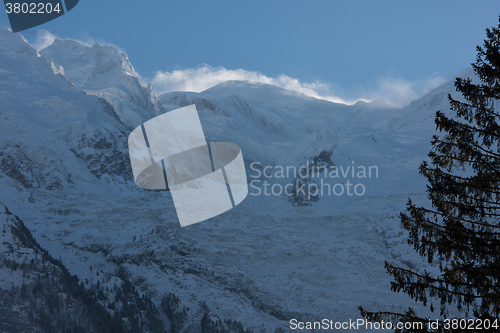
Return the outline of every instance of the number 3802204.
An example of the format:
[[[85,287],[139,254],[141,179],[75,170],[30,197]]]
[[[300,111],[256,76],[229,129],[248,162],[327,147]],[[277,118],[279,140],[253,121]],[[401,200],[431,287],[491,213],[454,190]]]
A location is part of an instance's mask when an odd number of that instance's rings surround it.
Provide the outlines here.
[[[6,11],[8,15],[12,13],[17,14],[23,13],[21,14],[44,14],[59,13],[62,11],[58,2],[55,6],[50,3],[6,3]]]

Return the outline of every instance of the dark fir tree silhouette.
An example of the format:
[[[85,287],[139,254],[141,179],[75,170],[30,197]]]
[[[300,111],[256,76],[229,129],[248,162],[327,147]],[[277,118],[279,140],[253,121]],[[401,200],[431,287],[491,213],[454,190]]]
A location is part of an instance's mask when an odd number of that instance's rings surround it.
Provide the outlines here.
[[[454,116],[450,117],[438,110],[435,121],[440,134],[433,137],[429,163],[425,161],[420,165],[420,173],[428,179],[427,192],[432,204],[432,208],[418,207],[409,200],[406,212],[401,214],[402,225],[409,233],[408,242],[422,256],[439,264],[440,274],[420,273],[386,263],[386,269],[393,278],[391,289],[396,292],[404,292],[417,301],[429,306],[433,312],[435,307],[439,308],[441,317],[449,316],[449,309],[456,308],[469,318],[483,319],[486,324],[490,323],[493,327],[478,329],[480,325],[473,325],[471,330],[449,330],[442,326],[438,329],[406,330],[401,332],[460,332],[500,332],[500,175],[500,25],[486,30],[487,37],[483,45],[477,47],[477,57],[472,67],[480,82],[474,84],[471,79],[456,78],[455,83],[456,90],[461,93],[463,99],[457,100],[448,95],[450,106]],[[387,320],[400,320],[427,323],[427,318],[420,318],[411,307],[405,314],[381,312],[369,312],[359,308],[365,317],[374,321]]]

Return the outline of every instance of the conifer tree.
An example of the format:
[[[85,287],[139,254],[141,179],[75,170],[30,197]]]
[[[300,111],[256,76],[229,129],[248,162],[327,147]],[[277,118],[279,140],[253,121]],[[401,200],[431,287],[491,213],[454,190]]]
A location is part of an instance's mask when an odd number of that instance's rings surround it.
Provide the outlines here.
[[[471,65],[480,82],[474,82],[469,78],[456,78],[455,87],[462,97],[459,101],[448,95],[452,117],[440,111],[436,112],[435,122],[440,134],[434,136],[428,162],[424,161],[420,167],[420,173],[428,179],[427,193],[432,205],[428,208],[416,206],[410,199],[405,213],[401,213],[402,226],[409,232],[408,242],[422,256],[439,265],[439,274],[420,273],[386,263],[386,269],[393,278],[391,289],[396,292],[403,292],[432,309],[437,306],[440,311],[436,318],[449,316],[449,310],[454,307],[463,313],[464,318],[488,319],[492,326],[479,329],[475,325],[469,330],[459,328],[451,330],[442,325],[438,329],[406,330],[401,332],[500,332],[500,132],[500,25],[486,30],[486,37],[483,46],[478,46],[476,61]],[[373,321],[396,320],[427,323],[427,318],[420,318],[411,307],[405,314],[381,312],[369,312],[360,307],[362,315]]]

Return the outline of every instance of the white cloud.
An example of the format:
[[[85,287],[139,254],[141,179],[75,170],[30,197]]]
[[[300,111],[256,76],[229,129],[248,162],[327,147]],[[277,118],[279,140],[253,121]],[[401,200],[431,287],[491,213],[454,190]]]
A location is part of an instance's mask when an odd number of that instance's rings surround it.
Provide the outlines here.
[[[438,87],[446,82],[444,78],[437,74],[435,74],[430,77],[413,81],[400,78],[384,78],[377,80],[377,87],[374,91],[367,94],[367,97],[372,98],[382,98],[397,106],[404,106],[428,93],[433,89]]]
[[[284,75],[273,78],[258,72],[243,70],[245,69],[230,70],[223,67],[214,68],[208,65],[205,65],[198,68],[184,69],[175,70],[171,72],[164,72],[158,71],[151,82],[157,93],[160,94],[171,91],[189,91],[200,92],[220,83],[232,80],[240,80],[257,82],[267,84],[277,85],[283,88],[299,92],[309,96],[325,99],[340,103],[346,103],[346,101],[334,96],[326,97],[319,92],[329,90],[329,85],[320,82],[302,83],[297,79]]]
[[[169,72],[158,71],[151,82],[157,94],[173,91],[187,91],[200,92],[220,83],[231,80],[243,80],[276,85],[283,88],[299,92],[309,96],[339,103],[352,104],[359,100],[368,101],[381,98],[397,106],[401,107],[422,96],[445,82],[444,78],[436,74],[429,78],[412,81],[399,78],[380,78],[371,88],[361,87],[355,92],[347,92],[341,89],[333,89],[331,84],[319,82],[302,82],[297,79],[284,75],[280,75],[276,77],[270,77],[261,73],[242,69],[232,70],[221,67],[213,68],[207,64],[197,68],[179,69]]]
[[[57,37],[49,31],[48,30],[40,29],[42,30],[38,30],[35,41],[31,43],[31,46],[37,50],[38,51],[39,51],[52,44]]]

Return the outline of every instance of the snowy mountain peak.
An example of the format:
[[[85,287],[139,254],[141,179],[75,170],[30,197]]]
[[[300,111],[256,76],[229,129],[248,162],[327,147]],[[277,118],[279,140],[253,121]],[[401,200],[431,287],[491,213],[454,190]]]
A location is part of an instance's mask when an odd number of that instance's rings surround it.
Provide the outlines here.
[[[77,49],[82,53],[88,51],[89,47],[77,41],[73,40],[62,40],[56,37],[52,45],[52,46],[65,49],[71,52],[75,53],[76,48]]]
[[[114,81],[120,76],[130,76],[140,78],[133,68],[126,54],[115,46],[96,43],[91,47],[74,40],[65,40],[55,39],[53,44],[42,50],[40,53],[55,61],[65,68],[65,74],[77,87],[88,88],[105,87]]]
[[[112,45],[105,45],[97,43],[92,46],[91,51],[91,56],[95,59],[97,63],[96,70],[94,71],[94,75],[102,75],[110,72],[114,70],[118,70],[122,72],[127,75],[139,78],[139,75],[136,73],[131,64],[126,53],[122,52],[121,50],[116,47]]]
[[[61,69],[65,76],[78,88],[90,94],[96,95],[105,99],[113,106],[118,117],[128,128],[133,128],[164,111],[159,99],[154,93],[150,85],[145,85],[132,66],[126,53],[115,46],[96,43],[91,47],[74,40],[64,40],[56,39],[53,44],[39,52],[54,61],[55,66]]]
[[[233,94],[239,95],[246,99],[253,100],[251,99],[268,100],[282,99],[285,96],[294,96],[302,100],[317,100],[317,98],[312,97],[295,90],[286,89],[276,85],[252,81],[238,80],[230,80],[216,85],[202,92],[212,95]]]
[[[358,107],[374,108],[379,109],[383,108],[384,109],[393,109],[398,108],[385,100],[381,98],[378,98],[374,100],[369,102],[362,100],[361,100],[355,103],[354,105]]]

